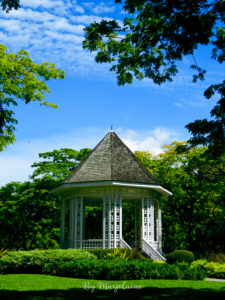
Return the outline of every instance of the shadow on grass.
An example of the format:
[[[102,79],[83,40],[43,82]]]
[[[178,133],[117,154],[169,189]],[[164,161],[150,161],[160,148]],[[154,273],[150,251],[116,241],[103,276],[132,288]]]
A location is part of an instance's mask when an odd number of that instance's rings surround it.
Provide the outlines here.
[[[49,299],[81,299],[85,300],[92,299],[113,299],[122,300],[129,299],[158,300],[162,299],[185,300],[225,300],[225,289],[218,291],[213,291],[210,289],[203,289],[197,290],[185,288],[142,288],[138,290],[133,289],[125,290],[120,290],[116,291],[112,290],[98,290],[96,289],[92,291],[83,289],[54,290],[34,291],[21,292],[9,290],[4,290],[0,291],[0,299],[8,299],[6,300],[15,299],[36,299],[40,300]]]

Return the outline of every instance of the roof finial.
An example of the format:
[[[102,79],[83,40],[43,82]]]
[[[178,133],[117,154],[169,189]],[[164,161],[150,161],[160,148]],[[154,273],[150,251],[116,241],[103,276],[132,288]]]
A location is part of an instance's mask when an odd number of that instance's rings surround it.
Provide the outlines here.
[[[111,125],[111,129],[110,132],[113,132],[113,125]]]

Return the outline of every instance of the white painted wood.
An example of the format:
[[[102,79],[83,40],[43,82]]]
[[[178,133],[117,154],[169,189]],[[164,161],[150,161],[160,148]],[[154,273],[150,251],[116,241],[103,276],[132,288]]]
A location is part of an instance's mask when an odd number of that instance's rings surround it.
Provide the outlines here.
[[[151,232],[150,239],[150,244],[153,244],[154,242],[154,203],[152,197],[150,200],[150,216],[151,214],[150,221],[150,234]]]
[[[145,228],[144,223],[144,197],[142,197],[142,208],[141,213],[142,217],[141,230],[141,240],[144,239],[144,233],[145,229],[144,226]]]
[[[92,187],[113,186],[130,187],[147,189],[151,189],[156,191],[164,195],[171,196],[172,194],[171,192],[159,185],[149,184],[134,183],[124,182],[106,181],[102,181],[104,182],[98,181],[100,182],[96,182],[76,183],[67,183],[60,186],[51,191],[51,193],[62,192],[68,189],[82,187]]]
[[[108,196],[108,249],[112,248],[111,247],[111,192]]]
[[[105,229],[106,224],[106,200],[105,195],[104,193],[103,200],[103,221],[102,219],[103,223],[103,248],[104,250],[106,245],[105,244],[106,240],[105,242],[106,228]]]
[[[149,219],[149,210],[150,212],[149,205],[149,197],[147,197],[146,202],[147,202],[147,206],[146,210],[147,216],[146,220],[147,222],[147,231],[146,229],[147,233],[147,239],[146,239],[149,244],[149,229],[150,231],[149,224],[150,220]]]
[[[113,196],[114,196],[113,202],[114,200],[114,248],[116,248],[117,236],[117,196],[114,192]]]
[[[122,197],[120,194],[120,209],[119,207],[120,211],[119,221],[120,219],[119,224],[120,222],[119,226],[120,236],[120,241],[122,238]]]
[[[158,245],[161,252],[162,250],[162,224],[161,209],[161,203],[159,202],[161,202],[159,199],[158,204]]]
[[[82,249],[82,245],[83,233],[83,196],[80,196],[80,249]]]

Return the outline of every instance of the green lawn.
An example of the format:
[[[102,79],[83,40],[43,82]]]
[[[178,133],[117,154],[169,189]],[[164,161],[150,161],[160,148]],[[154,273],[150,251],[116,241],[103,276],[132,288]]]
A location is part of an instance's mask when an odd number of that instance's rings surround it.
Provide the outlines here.
[[[120,281],[112,281],[90,280],[68,278],[42,275],[18,274],[11,274],[9,275],[0,275],[0,299],[36,299],[40,300],[45,299],[109,299],[113,298],[126,300],[127,299],[152,299],[156,300],[161,299],[172,299],[187,300],[191,299],[196,300],[211,299],[209,300],[225,299],[225,282],[192,281],[172,280],[142,280]]]

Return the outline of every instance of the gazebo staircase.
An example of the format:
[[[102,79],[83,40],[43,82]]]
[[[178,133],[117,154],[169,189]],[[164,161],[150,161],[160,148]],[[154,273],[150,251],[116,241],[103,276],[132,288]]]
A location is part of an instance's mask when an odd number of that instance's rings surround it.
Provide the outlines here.
[[[137,248],[146,256],[152,258],[152,260],[156,261],[160,260],[161,261],[166,261],[166,260],[162,253],[161,253],[153,248],[148,242],[143,239],[141,245]],[[120,246],[121,248],[132,249],[122,238],[120,241]]]

